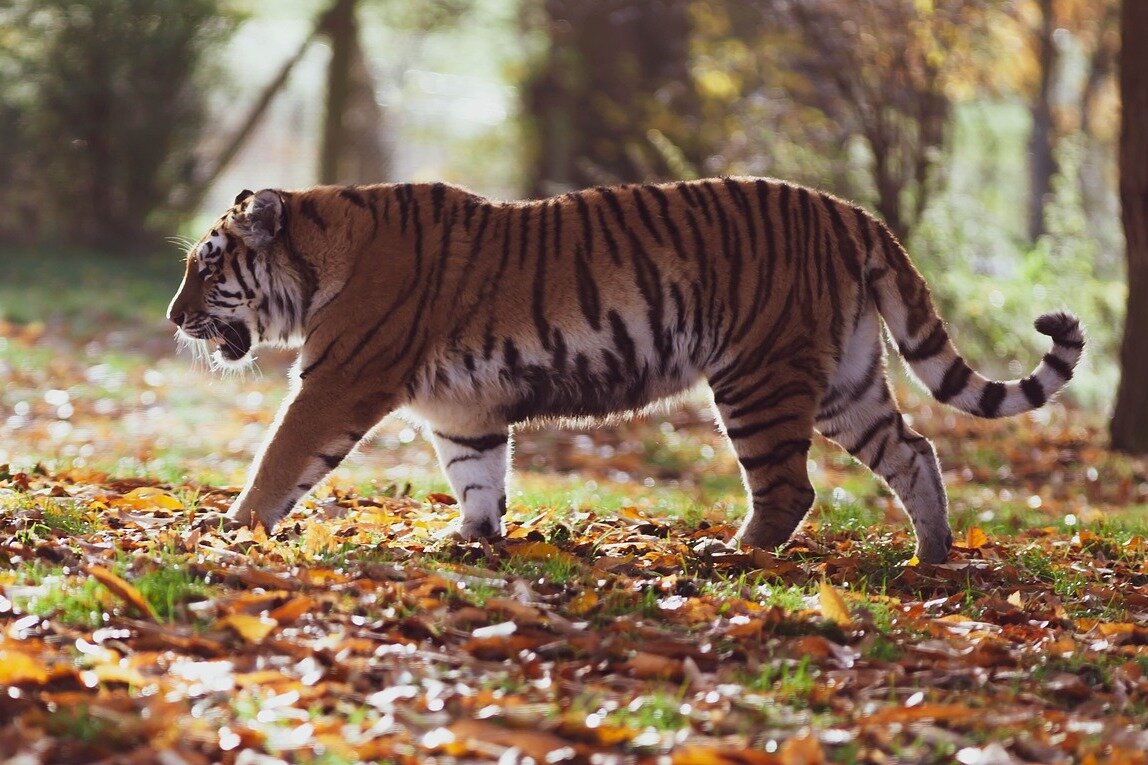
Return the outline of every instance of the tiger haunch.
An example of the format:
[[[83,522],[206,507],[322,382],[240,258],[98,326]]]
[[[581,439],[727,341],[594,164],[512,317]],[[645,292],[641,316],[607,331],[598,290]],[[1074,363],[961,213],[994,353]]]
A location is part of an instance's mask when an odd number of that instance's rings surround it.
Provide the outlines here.
[[[261,343],[300,347],[296,379],[231,514],[245,523],[273,526],[387,414],[403,406],[423,420],[462,510],[461,533],[469,538],[500,535],[514,424],[541,419],[585,419],[632,412],[707,380],[722,424],[737,454],[751,500],[738,540],[769,548],[786,542],[814,501],[806,463],[811,436],[817,431],[843,445],[894,488],[913,524],[922,561],[943,561],[951,542],[944,489],[933,446],[904,423],[886,379],[882,318],[914,372],[939,400],[979,416],[1004,416],[1040,406],[1067,382],[1084,346],[1078,321],[1064,312],[1038,318],[1037,330],[1053,338],[1053,347],[1031,376],[1012,382],[988,381],[970,368],[951,343],[924,281],[887,228],[860,209],[826,194],[768,179],[728,178],[671,184],[597,188],[533,202],[499,204],[446,184],[407,184],[245,192],[189,254],[185,278],[168,314],[186,336],[217,344],[220,363],[243,363]]]

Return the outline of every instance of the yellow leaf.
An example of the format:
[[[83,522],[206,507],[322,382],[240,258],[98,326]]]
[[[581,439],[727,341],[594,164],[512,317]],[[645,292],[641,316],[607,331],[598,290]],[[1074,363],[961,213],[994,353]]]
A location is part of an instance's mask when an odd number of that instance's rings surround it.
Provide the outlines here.
[[[819,602],[822,615],[841,626],[849,626],[852,622],[847,606],[839,592],[826,580],[822,580],[820,584],[819,597]]]
[[[161,508],[171,510],[183,510],[183,504],[175,497],[166,491],[155,487],[140,487],[131,491],[115,502],[117,504],[124,501],[137,509]]]
[[[255,616],[237,613],[233,613],[219,620],[215,626],[222,628],[230,628],[238,634],[249,643],[256,644],[262,642],[278,625],[277,620],[264,616]]]
[[[98,566],[94,565],[88,567],[88,573],[98,581],[114,595],[152,621],[156,621],[156,616],[150,605],[137,588],[111,571]]]
[[[567,563],[575,564],[579,562],[576,557],[551,544],[543,542],[529,542],[511,547],[508,551],[512,557],[523,558],[529,560],[560,560]]]
[[[918,557],[915,555],[903,564],[908,567],[915,567],[920,565],[920,561]]]
[[[1014,592],[1007,598],[1007,602],[1020,609],[1024,608],[1023,599],[1019,590]]]
[[[41,684],[47,682],[49,674],[47,668],[36,658],[21,651],[0,649],[0,686],[14,685],[22,683],[34,683]]]
[[[116,683],[139,687],[148,685],[151,681],[134,668],[122,666],[117,663],[108,663],[95,666],[94,672],[97,679],[102,683]]]
[[[969,528],[966,533],[965,544],[964,546],[969,549],[978,549],[986,545],[989,540],[987,534],[981,528],[973,526]]]
[[[585,590],[570,601],[567,606],[567,612],[574,616],[582,616],[588,613],[598,602],[598,595],[592,590]]]

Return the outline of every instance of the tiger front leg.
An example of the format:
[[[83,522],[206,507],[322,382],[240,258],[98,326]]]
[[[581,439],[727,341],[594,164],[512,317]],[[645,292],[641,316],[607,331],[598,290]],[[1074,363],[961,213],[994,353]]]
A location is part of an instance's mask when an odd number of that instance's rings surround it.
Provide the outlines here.
[[[284,402],[250,470],[245,486],[227,514],[228,518],[248,526],[260,523],[269,531],[292,509],[297,501],[332,471],[378,421],[390,411],[389,398],[382,396],[367,400],[341,398],[326,387],[306,384]]]
[[[448,481],[461,507],[462,517],[458,533],[463,539],[497,538],[503,535],[502,517],[506,509],[506,486],[510,455],[509,430],[506,425],[481,428],[460,428],[456,427],[434,427],[431,431],[431,439]]]

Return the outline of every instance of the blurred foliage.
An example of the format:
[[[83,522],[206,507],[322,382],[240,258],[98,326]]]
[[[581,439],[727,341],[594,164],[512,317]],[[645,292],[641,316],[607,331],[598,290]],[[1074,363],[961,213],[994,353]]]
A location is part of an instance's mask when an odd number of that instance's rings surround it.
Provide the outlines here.
[[[0,47],[0,113],[5,151],[0,152],[0,240],[26,242],[52,239],[90,246],[121,249],[145,242],[151,232],[170,225],[161,215],[172,191],[190,172],[195,149],[207,116],[196,76],[209,53],[227,37],[236,20],[222,8],[220,0],[14,0],[0,9],[0,28],[5,39]]]
[[[525,101],[538,155],[530,190],[536,195],[594,183],[733,174],[774,176],[831,190],[878,213],[908,246],[935,289],[963,349],[990,372],[1010,377],[1026,373],[1044,341],[1026,328],[1035,315],[1064,305],[1080,313],[1090,331],[1090,352],[1071,394],[1093,405],[1109,402],[1116,375],[1113,359],[1124,291],[1112,150],[1116,112],[1112,62],[1118,36],[1112,12],[1117,3],[1056,0],[1051,5],[1055,71],[1045,78],[1054,158],[1043,203],[1044,236],[1030,241],[1024,205],[1033,181],[1028,151],[1042,78],[1039,35],[1044,31],[1043,4],[1034,0],[868,0],[846,3],[829,0],[693,0],[673,5],[652,0],[615,0],[598,23],[673,30],[673,43],[639,53],[618,36],[579,27],[590,10],[562,2],[525,0],[524,24],[546,30],[550,51],[539,58]],[[634,58],[656,53],[673,59],[639,68]],[[667,87],[660,73],[684,71],[686,78]],[[609,88],[598,87],[595,78],[613,77]]]

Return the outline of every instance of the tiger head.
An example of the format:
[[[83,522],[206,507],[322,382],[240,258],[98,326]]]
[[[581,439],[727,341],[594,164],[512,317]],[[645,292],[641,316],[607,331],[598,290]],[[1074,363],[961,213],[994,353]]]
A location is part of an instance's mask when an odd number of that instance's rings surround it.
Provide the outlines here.
[[[252,347],[262,344],[289,345],[300,332],[301,315],[297,281],[293,278],[283,234],[285,209],[283,194],[271,189],[256,193],[246,190],[236,197],[233,207],[188,252],[184,277],[178,292],[169,305],[167,316],[178,328],[178,336],[205,350],[213,343],[217,346],[210,357],[217,365],[228,367],[240,366],[250,361]]]

